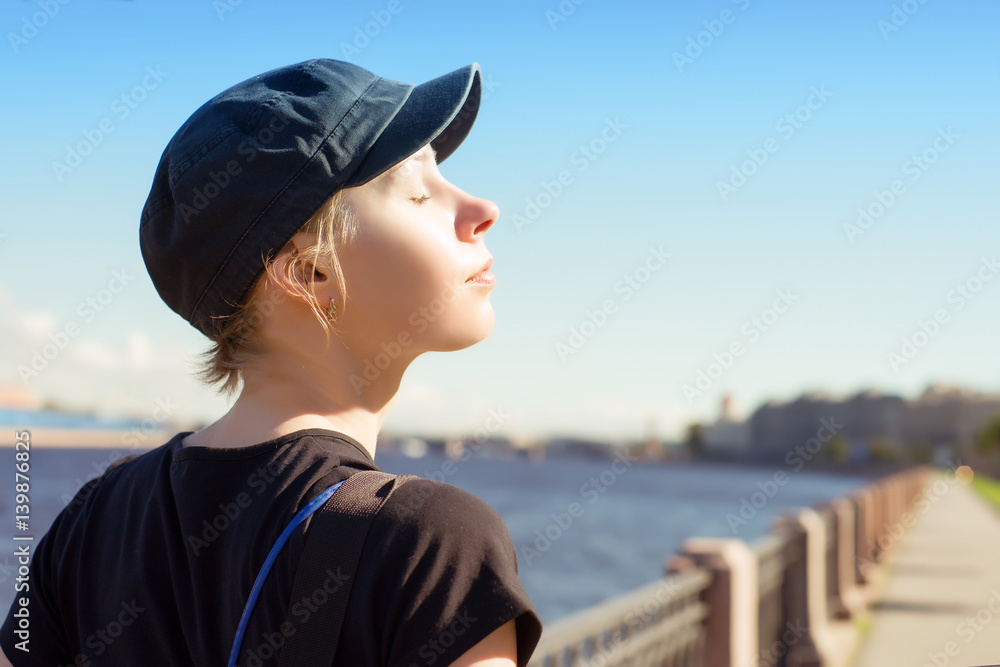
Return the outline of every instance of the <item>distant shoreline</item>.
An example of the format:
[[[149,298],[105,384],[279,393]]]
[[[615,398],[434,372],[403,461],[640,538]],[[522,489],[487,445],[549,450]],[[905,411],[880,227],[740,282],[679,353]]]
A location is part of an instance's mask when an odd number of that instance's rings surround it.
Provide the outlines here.
[[[31,447],[37,449],[92,449],[123,450],[142,452],[154,449],[166,443],[178,433],[186,430],[180,428],[143,432],[139,429],[118,429],[30,427],[16,428],[8,426],[6,435],[0,440],[0,451],[14,449],[15,433],[27,430],[31,435]],[[879,478],[910,466],[897,462],[870,462],[853,464],[837,463],[814,459],[804,466],[803,471],[813,473],[842,476]],[[645,465],[698,465],[732,469],[789,470],[784,461],[770,461],[752,458],[742,459],[718,459],[706,458],[671,461],[654,459],[640,461]],[[593,458],[589,456],[561,456],[550,458],[556,460],[563,458]]]
[[[18,428],[8,426],[4,435],[0,440],[0,448],[13,450],[16,440],[14,433],[29,431],[31,448],[116,449],[128,449],[143,450],[152,449],[164,444],[179,431],[172,430],[160,430],[143,432],[139,429],[109,429],[32,427]]]

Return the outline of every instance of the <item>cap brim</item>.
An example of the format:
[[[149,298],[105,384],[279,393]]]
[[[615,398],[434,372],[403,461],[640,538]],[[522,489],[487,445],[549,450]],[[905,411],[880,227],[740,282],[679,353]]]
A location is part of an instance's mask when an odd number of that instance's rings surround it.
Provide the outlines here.
[[[478,114],[481,96],[481,69],[477,62],[413,87],[407,99],[370,148],[365,159],[343,187],[354,187],[370,181],[430,143],[436,152],[438,164],[452,154],[467,136]]]

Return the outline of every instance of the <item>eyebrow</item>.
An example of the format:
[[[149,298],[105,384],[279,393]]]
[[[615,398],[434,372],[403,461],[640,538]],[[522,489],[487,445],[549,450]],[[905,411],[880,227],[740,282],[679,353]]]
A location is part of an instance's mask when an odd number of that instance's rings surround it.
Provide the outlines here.
[[[421,150],[398,163],[388,171],[389,175],[395,174],[409,159],[417,162],[425,162],[428,156],[428,152],[422,149]],[[430,147],[430,156],[437,162],[437,156],[436,151],[432,145],[428,144]]]

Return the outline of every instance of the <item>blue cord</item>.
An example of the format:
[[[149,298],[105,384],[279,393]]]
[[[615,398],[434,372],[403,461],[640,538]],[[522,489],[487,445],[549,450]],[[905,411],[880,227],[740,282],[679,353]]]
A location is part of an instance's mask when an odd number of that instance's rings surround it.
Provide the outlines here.
[[[301,509],[285,528],[271,549],[253,585],[236,633],[233,647],[227,667],[235,667],[249,620],[258,597],[268,574],[279,553],[291,534],[301,522],[328,500],[346,480],[342,480],[325,490]]]

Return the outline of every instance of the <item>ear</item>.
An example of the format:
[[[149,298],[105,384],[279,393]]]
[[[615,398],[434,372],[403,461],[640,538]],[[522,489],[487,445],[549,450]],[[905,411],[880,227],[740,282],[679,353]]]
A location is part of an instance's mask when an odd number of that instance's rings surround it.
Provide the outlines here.
[[[300,232],[282,249],[274,259],[270,277],[272,283],[290,298],[305,303],[305,295],[313,291],[318,301],[323,302],[322,296],[330,281],[330,276],[313,263],[312,253],[303,251],[308,247],[310,239],[306,234]]]

